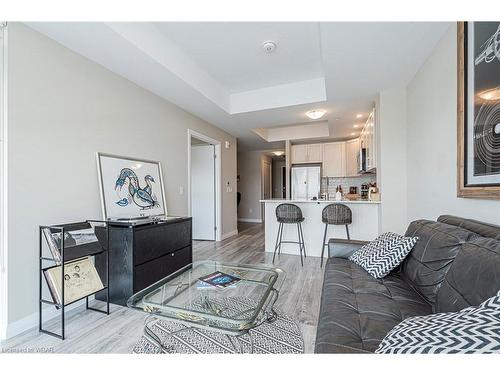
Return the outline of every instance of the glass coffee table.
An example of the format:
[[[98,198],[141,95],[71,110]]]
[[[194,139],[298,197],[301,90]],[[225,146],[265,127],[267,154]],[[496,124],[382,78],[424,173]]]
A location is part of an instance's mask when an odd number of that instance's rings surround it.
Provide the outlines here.
[[[182,324],[183,328],[167,334],[173,336],[188,329],[201,329],[215,331],[226,335],[236,352],[243,352],[243,344],[239,339],[245,335],[250,343],[250,352],[253,352],[253,342],[249,330],[256,327],[266,321],[271,322],[275,320],[277,316],[274,306],[285,278],[285,273],[281,269],[265,265],[251,265],[235,264],[213,261],[199,261],[187,266],[161,280],[130,297],[127,304],[130,308],[138,309],[147,313],[144,331],[145,335],[159,346],[164,351],[171,351],[171,347],[166,346],[163,341],[151,328],[156,320],[163,319]],[[199,279],[214,272],[221,272],[241,279],[236,283],[223,288],[201,283]]]

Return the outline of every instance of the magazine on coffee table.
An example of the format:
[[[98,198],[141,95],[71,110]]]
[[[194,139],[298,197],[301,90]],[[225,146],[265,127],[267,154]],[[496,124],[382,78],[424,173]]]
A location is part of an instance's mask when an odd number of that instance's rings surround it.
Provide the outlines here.
[[[206,284],[219,288],[224,288],[235,284],[241,280],[241,279],[235,276],[229,275],[219,271],[217,271],[207,275],[199,278],[200,281]]]

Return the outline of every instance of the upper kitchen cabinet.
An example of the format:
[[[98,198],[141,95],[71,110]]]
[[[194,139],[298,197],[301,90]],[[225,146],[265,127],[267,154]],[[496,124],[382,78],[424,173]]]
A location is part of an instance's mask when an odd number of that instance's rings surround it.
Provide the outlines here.
[[[306,144],[304,145],[291,145],[291,154],[292,158],[291,162],[292,164],[305,163],[318,163],[322,162],[322,152],[323,144]]]
[[[337,142],[335,143],[327,143],[323,144],[323,164],[322,175],[330,177],[342,177],[346,176],[346,142]]]
[[[345,142],[346,156],[346,176],[348,177],[357,176],[359,172],[359,160],[360,142],[359,138],[358,138]]]
[[[375,110],[372,110],[361,133],[360,138],[360,147],[366,149],[366,171],[370,172],[375,170],[377,166],[376,150],[375,119]]]

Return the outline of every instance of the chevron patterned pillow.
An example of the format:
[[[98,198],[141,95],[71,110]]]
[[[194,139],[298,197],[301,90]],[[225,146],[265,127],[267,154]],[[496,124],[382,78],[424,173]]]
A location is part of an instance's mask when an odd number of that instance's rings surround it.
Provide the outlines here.
[[[400,235],[391,232],[387,232],[380,235],[374,240],[364,245],[350,256],[348,259],[355,263],[359,265],[371,254],[375,252],[380,250],[383,245],[393,239],[401,237]]]
[[[383,234],[370,243],[365,245],[349,257],[350,260],[364,268],[369,274],[376,278],[382,278],[386,276],[401,263],[411,250],[417,241],[418,237],[406,237],[393,233],[389,232]]]
[[[407,318],[392,329],[381,342],[376,352],[392,354],[401,353],[457,353],[461,354],[482,353],[500,353],[500,290],[497,294],[476,307],[470,307],[457,312],[449,313],[443,313]]]

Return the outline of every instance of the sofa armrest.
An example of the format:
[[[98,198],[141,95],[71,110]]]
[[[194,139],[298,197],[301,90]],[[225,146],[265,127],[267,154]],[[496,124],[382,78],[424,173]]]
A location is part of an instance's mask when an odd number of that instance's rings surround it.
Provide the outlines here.
[[[369,241],[364,241],[341,239],[334,238],[329,240],[328,245],[328,257],[332,257],[347,258],[351,255],[357,250]]]

